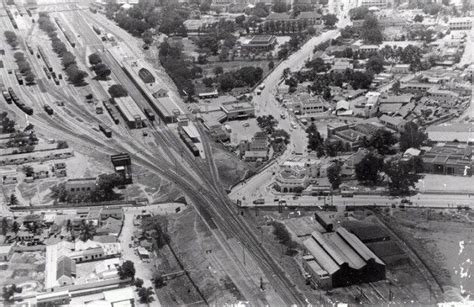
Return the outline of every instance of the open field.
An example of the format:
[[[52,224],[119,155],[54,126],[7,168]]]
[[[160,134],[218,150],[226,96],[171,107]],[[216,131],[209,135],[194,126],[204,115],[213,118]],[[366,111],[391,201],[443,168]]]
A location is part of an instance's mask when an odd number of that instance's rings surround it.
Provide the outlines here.
[[[198,292],[185,275],[179,275],[171,278],[163,288],[157,289],[157,293],[160,298],[160,302],[164,305],[203,303],[203,297],[209,304],[221,305],[227,303],[233,303],[244,298],[223,270],[220,261],[223,252],[207,228],[202,222],[194,209],[189,208],[178,215],[168,216],[168,232],[171,238],[171,247],[184,265],[192,280],[198,286]],[[157,269],[164,274],[182,271],[176,259],[168,247],[163,247],[159,252],[160,263]]]
[[[421,257],[445,292],[445,301],[458,301],[467,296],[472,296],[474,289],[474,279],[471,274],[472,262],[470,258],[474,253],[474,220],[472,214],[464,211],[423,209],[418,208],[394,212],[392,216],[388,216],[384,218],[387,223],[396,230],[409,245],[416,250],[417,254]]]
[[[213,155],[219,174],[223,187],[226,188],[236,183],[245,177],[247,173],[252,171],[252,168],[246,163],[241,160],[235,155],[229,152],[222,148],[217,144],[213,144]]]
[[[28,290],[42,290],[44,286],[45,272],[44,274],[45,264],[45,252],[32,252],[14,253],[12,257],[5,268],[3,266],[0,270],[0,287],[7,285],[15,284],[19,286],[28,284]]]

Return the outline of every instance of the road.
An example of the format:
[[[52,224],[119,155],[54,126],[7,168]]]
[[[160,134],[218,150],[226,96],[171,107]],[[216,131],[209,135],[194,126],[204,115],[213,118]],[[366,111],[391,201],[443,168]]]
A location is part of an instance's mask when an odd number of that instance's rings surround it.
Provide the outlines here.
[[[274,207],[278,205],[278,202],[275,202],[273,198],[277,198],[286,202],[286,206],[291,207],[309,207],[307,206],[321,207],[325,204],[339,206],[369,206],[373,205],[382,206],[392,206],[392,204],[400,205],[401,198],[392,198],[387,196],[371,195],[356,195],[352,198],[337,196],[330,197],[301,196],[293,200],[293,196],[289,195],[279,196],[271,197],[265,197],[265,204],[257,207]],[[455,208],[459,205],[474,208],[474,194],[472,197],[466,194],[458,195],[426,194],[418,194],[407,198],[413,203],[413,206],[436,208],[444,208],[451,207]],[[244,206],[254,207],[256,206],[252,203],[253,199],[248,199],[250,200],[242,202]]]

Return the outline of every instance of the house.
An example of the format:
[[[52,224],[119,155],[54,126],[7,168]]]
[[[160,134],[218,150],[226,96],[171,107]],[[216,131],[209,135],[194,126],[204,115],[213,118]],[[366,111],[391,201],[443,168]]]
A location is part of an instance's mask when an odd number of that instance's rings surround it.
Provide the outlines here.
[[[33,178],[36,179],[41,179],[48,178],[50,174],[50,167],[47,165],[38,165],[33,167]]]
[[[441,103],[445,104],[454,105],[459,99],[459,94],[449,90],[431,89],[427,91],[428,95],[428,97]]]
[[[245,161],[263,161],[268,159],[269,143],[268,138],[265,133],[261,132],[257,132],[254,136],[250,142],[244,141],[239,144],[239,150],[241,155]]]
[[[18,181],[18,175],[16,170],[12,169],[1,169],[0,172],[0,179],[2,184],[5,185],[12,184],[16,184]]]
[[[13,245],[0,245],[0,261],[4,262],[8,262],[10,259],[14,251],[13,249]]]
[[[350,105],[348,101],[346,100],[341,100],[337,102],[336,107],[336,114],[339,115],[346,115],[347,111],[351,110],[350,109]]]
[[[377,45],[361,45],[359,49],[360,52],[369,54],[372,53],[377,52],[379,50],[379,46]]]

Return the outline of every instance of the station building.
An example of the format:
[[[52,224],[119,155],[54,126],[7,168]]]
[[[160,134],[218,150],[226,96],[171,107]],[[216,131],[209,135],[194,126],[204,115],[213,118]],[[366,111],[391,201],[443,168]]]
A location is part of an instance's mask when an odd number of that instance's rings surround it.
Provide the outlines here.
[[[136,129],[145,127],[145,122],[146,118],[142,111],[135,102],[130,96],[114,98],[114,100],[120,113],[125,120],[127,124],[131,129]]]

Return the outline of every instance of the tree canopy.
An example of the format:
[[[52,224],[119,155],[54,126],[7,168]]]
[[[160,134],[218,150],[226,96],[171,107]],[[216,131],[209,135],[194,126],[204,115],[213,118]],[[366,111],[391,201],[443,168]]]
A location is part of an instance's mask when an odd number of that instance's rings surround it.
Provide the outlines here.
[[[355,173],[357,180],[363,183],[376,184],[379,178],[379,173],[383,168],[383,158],[377,155],[370,152],[365,155],[362,159],[355,167]]]
[[[427,134],[419,128],[417,124],[413,122],[408,122],[404,127],[400,134],[400,150],[404,152],[409,148],[420,148],[427,139]]]

